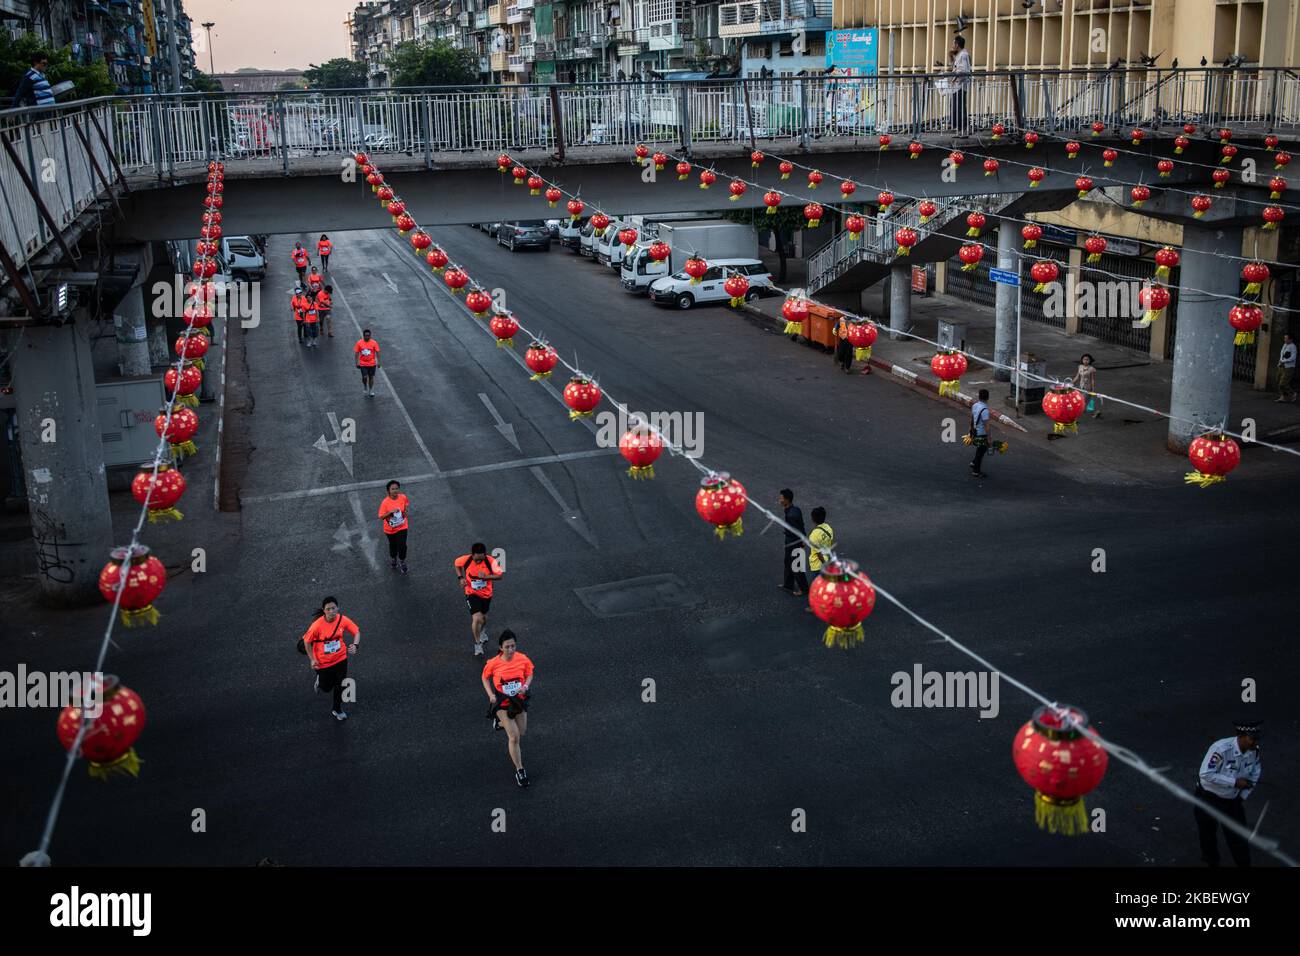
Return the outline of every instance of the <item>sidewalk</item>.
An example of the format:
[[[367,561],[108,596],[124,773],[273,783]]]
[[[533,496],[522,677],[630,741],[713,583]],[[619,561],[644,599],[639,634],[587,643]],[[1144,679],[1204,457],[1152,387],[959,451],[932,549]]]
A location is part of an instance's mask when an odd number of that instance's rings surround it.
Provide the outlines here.
[[[1014,442],[1033,441],[1084,464],[1095,462],[1136,478],[1151,479],[1180,468],[1176,455],[1165,447],[1166,420],[1114,402],[1106,402],[1101,419],[1080,418],[1078,434],[1049,442],[1045,440],[1053,424],[1040,413],[1022,415],[1009,403],[1010,383],[995,380],[992,368],[974,361],[961,381],[961,394],[968,400],[981,388],[989,388],[991,410],[1004,416],[1003,433]],[[1066,379],[1075,373],[1081,353],[1090,352],[1097,368],[1097,391],[1157,409],[1168,410],[1173,362],[1155,360],[1145,353],[1109,344],[1083,334],[1067,335],[1062,330],[1029,321],[1021,327],[1021,350],[1047,362],[1047,375]],[[860,381],[883,378],[933,394],[936,401],[959,403],[938,397],[938,381],[928,367],[936,348],[915,339],[890,340],[884,315],[885,282],[863,291],[864,314],[882,326],[872,352],[873,375]],[[967,353],[992,360],[995,330],[994,310],[945,295],[911,296],[911,333],[935,341],[939,320],[957,317],[968,326]],[[1256,391],[1244,382],[1232,382],[1229,430],[1241,432],[1244,418],[1254,418],[1257,438],[1279,444],[1300,443],[1300,403],[1275,403],[1276,393]],[[779,333],[783,329],[782,296],[760,299],[748,308],[760,322]],[[1266,465],[1300,471],[1300,463],[1291,457],[1244,445],[1243,452],[1251,469]],[[804,262],[792,259],[783,288],[796,288],[801,284]],[[764,249],[762,257],[776,275],[777,257]]]

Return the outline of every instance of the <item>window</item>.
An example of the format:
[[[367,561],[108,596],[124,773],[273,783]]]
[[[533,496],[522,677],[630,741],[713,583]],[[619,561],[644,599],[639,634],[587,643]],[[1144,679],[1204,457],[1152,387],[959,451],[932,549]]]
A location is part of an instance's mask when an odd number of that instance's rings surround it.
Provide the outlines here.
[[[747,276],[768,275],[768,268],[760,262],[754,263],[744,267],[743,270]]]
[[[723,278],[723,268],[714,266],[708,269],[704,276],[702,277],[702,281],[715,281]]]

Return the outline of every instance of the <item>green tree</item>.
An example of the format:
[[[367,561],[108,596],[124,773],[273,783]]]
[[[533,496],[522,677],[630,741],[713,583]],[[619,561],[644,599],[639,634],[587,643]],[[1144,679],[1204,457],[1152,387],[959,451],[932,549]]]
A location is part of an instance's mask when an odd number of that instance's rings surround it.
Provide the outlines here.
[[[775,230],[777,236],[776,251],[779,258],[779,273],[776,280],[778,284],[784,284],[787,278],[787,260],[795,232],[804,228],[806,223],[801,206],[779,206],[774,214],[768,215],[765,208],[729,211],[722,212],[721,217],[733,221],[753,224],[757,228],[760,245],[766,247],[766,239],[770,231]],[[833,237],[838,229],[837,214],[828,209],[822,228],[827,238]],[[832,226],[829,231],[824,230],[827,225]]]
[[[195,68],[192,83],[193,90],[197,92],[209,92],[218,93],[224,90],[219,80],[214,77]]]
[[[50,57],[46,75],[52,85],[71,80],[75,84],[74,91],[61,97],[61,102],[113,94],[117,89],[103,60],[87,65],[73,59],[70,47],[49,50],[42,38],[31,32],[15,38],[0,30],[0,96],[11,96],[30,65],[30,54],[42,51]]]
[[[399,44],[387,60],[392,86],[462,86],[476,83],[478,78],[477,57],[469,51],[454,46],[445,39],[431,42],[411,41]]]
[[[367,74],[365,64],[348,58],[333,58],[319,65],[313,64],[302,74],[309,89],[315,90],[363,88],[367,86]]]

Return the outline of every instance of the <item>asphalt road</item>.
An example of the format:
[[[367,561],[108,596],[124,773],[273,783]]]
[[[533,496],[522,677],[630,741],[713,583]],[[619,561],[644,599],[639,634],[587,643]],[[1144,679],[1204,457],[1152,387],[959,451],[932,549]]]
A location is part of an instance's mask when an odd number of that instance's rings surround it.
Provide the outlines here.
[[[209,548],[209,573],[181,577],[163,598],[163,626],[122,636],[110,661],[149,705],[139,781],[98,786],[76,771],[52,851],[57,863],[248,864],[268,855],[285,864],[1193,865],[1199,862],[1191,810],[1116,760],[1088,806],[1106,810],[1106,831],[1075,840],[1035,830],[1031,794],[1010,763],[1011,740],[1034,704],[1004,681],[996,719],[967,710],[892,707],[892,673],[979,667],[883,600],[866,623],[866,644],[848,653],[823,648],[818,623],[780,584],[781,532],[751,513],[743,537],[719,542],[694,512],[695,468],[665,455],[652,482],[633,482],[585,424],[569,422],[555,385],[530,383],[516,352],[504,351],[392,230],[334,235],[335,338],[310,351],[296,344],[287,306],[293,236],[273,237],[264,323],[244,336],[256,410],[240,515],[198,516],[182,539]],[[434,236],[484,284],[507,289],[507,306],[636,411],[703,412],[703,460],[732,472],[764,504],[789,484],[805,512],[824,504],[846,552],[893,595],[1001,668],[1052,698],[1087,708],[1096,727],[1187,787],[1206,748],[1240,714],[1265,717],[1263,783],[1248,812],[1270,806],[1261,832],[1298,851],[1296,719],[1285,705],[1295,684],[1294,478],[1240,476],[1204,492],[1170,479],[1167,461],[1145,479],[1076,461],[1077,448],[1011,436],[1011,454],[991,457],[984,483],[967,476],[968,449],[942,441],[943,420],[961,412],[885,379],[843,376],[827,357],[759,329],[723,306],[678,313],[625,295],[605,269],[563,251],[512,254],[460,226]],[[489,731],[467,616],[450,564],[477,539],[507,553],[488,628],[511,627],[538,669],[525,756],[533,786],[517,790],[501,734]],[[6,782],[0,851],[12,860],[33,847],[61,762],[49,712],[7,712],[0,756],[23,771]],[[292,645],[327,592],[362,626],[353,719],[337,725]],[[5,645],[33,666],[71,668],[92,657],[102,609],[41,618]],[[390,572],[376,511],[387,478],[402,477],[411,500],[410,576]],[[384,347],[376,398],[362,396],[350,346],[364,324]],[[669,606],[638,605],[650,591],[626,582],[652,575],[675,576],[681,586],[654,592]],[[617,615],[596,615],[577,591],[601,586]],[[329,443],[350,418],[356,425],[350,457]],[[1241,703],[1241,682],[1257,680],[1259,703]],[[206,811],[207,832],[191,832],[193,809]],[[1091,572],[1095,548],[1105,549],[1106,573]],[[806,832],[791,831],[796,810],[806,812]],[[492,830],[496,810],[505,810],[506,833]]]

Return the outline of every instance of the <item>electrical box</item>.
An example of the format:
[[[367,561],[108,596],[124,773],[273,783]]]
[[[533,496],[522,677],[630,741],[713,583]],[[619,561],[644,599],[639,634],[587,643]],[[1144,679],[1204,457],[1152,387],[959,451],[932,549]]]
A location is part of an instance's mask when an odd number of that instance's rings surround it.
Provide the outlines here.
[[[965,351],[968,331],[968,323],[952,323],[940,320],[938,324],[937,340],[943,348],[961,351]]]
[[[96,384],[97,415],[106,467],[133,465],[152,462],[159,440],[153,424],[161,408],[165,407],[166,399],[162,377],[122,380]]]

